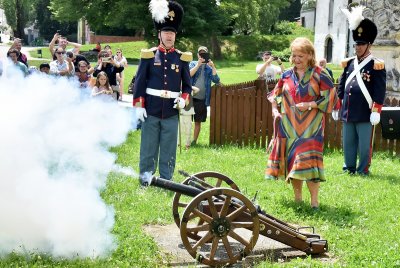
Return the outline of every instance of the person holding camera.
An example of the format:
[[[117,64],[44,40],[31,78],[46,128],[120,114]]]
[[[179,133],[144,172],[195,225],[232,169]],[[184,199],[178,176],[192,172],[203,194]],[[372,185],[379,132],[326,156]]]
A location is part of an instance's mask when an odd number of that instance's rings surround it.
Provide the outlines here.
[[[277,75],[281,75],[284,71],[284,69],[283,65],[281,61],[278,57],[274,56],[273,57],[271,51],[267,51],[263,53],[263,55],[262,60],[263,58],[264,63],[260,64],[257,65],[256,70],[256,71],[259,76],[259,78],[264,79],[268,82],[274,80],[275,80]],[[279,67],[271,63],[274,61],[278,63]]]
[[[72,59],[68,57],[64,57],[66,52],[65,51],[62,47],[58,47],[55,52],[56,58],[57,59],[51,62],[50,63],[50,74],[56,75],[59,76],[69,76],[74,74],[74,69],[75,71],[72,61]]]
[[[114,93],[117,100],[119,99],[119,87],[117,84],[117,79],[116,75],[117,73],[121,73],[124,69],[125,68],[121,66],[113,59],[114,58],[109,56],[108,52],[106,50],[102,50],[98,55],[98,63],[93,74],[94,77],[98,77],[97,76],[100,72],[104,72],[106,73],[109,80],[109,83],[112,88]]]
[[[195,123],[192,145],[197,145],[197,140],[201,130],[201,123],[206,121],[207,115],[207,108],[210,104],[211,92],[211,82],[218,84],[220,81],[216,68],[213,62],[210,58],[208,48],[204,46],[200,46],[198,49],[198,60],[190,62],[189,66],[192,86],[199,88],[199,92],[193,97],[193,104],[195,113],[193,118]]]

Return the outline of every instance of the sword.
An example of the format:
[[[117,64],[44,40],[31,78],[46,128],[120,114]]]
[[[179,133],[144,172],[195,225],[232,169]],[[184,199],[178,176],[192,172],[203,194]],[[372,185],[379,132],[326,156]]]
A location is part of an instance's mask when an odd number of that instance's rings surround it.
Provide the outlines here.
[[[178,121],[179,127],[178,125],[179,130],[178,128],[179,132],[179,143],[180,155],[182,151],[181,133],[181,126],[180,121],[181,123],[180,116],[180,109],[178,109]]]

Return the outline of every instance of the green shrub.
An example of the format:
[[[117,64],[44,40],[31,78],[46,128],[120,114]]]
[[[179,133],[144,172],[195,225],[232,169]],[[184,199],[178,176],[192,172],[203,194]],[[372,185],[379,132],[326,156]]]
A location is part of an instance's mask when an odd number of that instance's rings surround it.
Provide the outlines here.
[[[259,52],[267,50],[276,51],[281,51],[289,47],[289,39],[285,36],[277,35],[273,36],[267,35],[253,35],[249,36],[238,36],[234,37],[233,42],[235,43],[236,51],[236,55],[237,59],[242,60],[255,60]]]

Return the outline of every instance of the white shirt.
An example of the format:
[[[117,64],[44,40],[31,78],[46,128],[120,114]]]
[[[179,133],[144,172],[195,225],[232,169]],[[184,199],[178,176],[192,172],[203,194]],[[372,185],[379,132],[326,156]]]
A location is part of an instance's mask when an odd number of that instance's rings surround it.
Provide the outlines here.
[[[267,66],[263,74],[259,74],[260,76],[260,77],[264,78],[268,81],[276,79],[276,76],[281,73],[281,68],[275,65],[271,64],[268,66]],[[256,71],[258,74],[260,70],[264,64],[263,62],[262,64],[258,64],[256,68]]]

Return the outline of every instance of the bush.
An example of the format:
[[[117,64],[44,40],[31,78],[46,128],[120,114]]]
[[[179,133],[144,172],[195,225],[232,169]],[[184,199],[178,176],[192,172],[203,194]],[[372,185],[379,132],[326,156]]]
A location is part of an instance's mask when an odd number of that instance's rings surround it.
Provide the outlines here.
[[[281,51],[289,47],[290,41],[286,36],[274,35],[276,36],[262,35],[253,35],[249,36],[237,36],[232,39],[233,44],[235,49],[236,58],[240,60],[255,60],[259,52],[268,50],[273,51]]]

